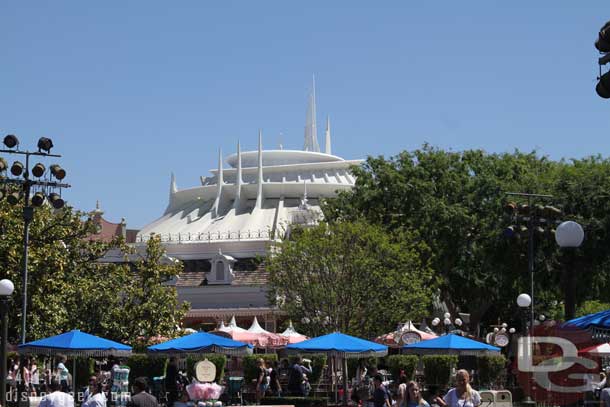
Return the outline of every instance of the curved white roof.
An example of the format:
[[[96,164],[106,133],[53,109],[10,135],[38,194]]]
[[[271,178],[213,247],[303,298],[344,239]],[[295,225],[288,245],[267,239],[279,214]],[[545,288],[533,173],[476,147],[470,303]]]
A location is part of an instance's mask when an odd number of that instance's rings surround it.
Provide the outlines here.
[[[318,152],[295,150],[263,150],[262,155],[263,167],[270,166],[296,164],[314,163],[329,162],[344,161],[342,158],[329,154]],[[241,152],[242,167],[256,167],[258,164],[258,151]],[[238,155],[236,153],[227,157],[226,162],[233,168],[237,168]]]

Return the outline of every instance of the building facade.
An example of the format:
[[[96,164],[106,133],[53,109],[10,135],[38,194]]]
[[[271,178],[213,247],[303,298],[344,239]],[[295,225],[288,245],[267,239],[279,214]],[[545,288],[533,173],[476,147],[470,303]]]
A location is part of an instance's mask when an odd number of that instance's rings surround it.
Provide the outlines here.
[[[312,90],[308,106],[303,150],[264,149],[261,131],[258,137],[258,150],[242,152],[238,141],[235,153],[225,157],[219,151],[217,168],[210,171],[211,175],[201,177],[201,185],[186,189],[178,189],[175,178],[171,177],[168,206],[161,217],[142,228],[137,234],[134,245],[143,247],[153,234],[160,236],[168,255],[184,262],[184,272],[174,281],[180,300],[191,302],[191,308],[184,325],[195,328],[211,329],[235,316],[239,325],[248,327],[255,315],[266,330],[275,331],[277,321],[281,316],[278,310],[270,305],[267,296],[268,273],[264,269],[264,259],[271,243],[288,235],[292,225],[313,225],[321,218],[320,199],[334,197],[338,192],[352,188],[355,180],[350,171],[351,166],[360,164],[363,160],[345,160],[331,153],[330,122],[326,123],[324,152],[321,152],[317,141],[315,95]]]

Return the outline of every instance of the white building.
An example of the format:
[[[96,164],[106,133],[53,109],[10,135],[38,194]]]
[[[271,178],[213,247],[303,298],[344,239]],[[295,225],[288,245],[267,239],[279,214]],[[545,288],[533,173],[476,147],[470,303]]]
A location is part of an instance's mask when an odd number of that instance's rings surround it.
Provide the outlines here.
[[[171,180],[168,206],[161,217],[147,225],[137,234],[135,245],[144,245],[152,233],[160,235],[169,256],[183,260],[186,269],[175,282],[180,300],[191,302],[191,309],[186,318],[186,326],[212,328],[222,320],[229,320],[233,315],[247,327],[255,315],[268,330],[275,331],[278,310],[269,305],[267,299],[267,274],[259,260],[266,255],[269,243],[284,236],[292,224],[314,224],[321,216],[319,204],[321,198],[332,197],[339,191],[351,189],[355,181],[349,170],[351,166],[360,164],[363,160],[345,160],[331,153],[330,123],[327,119],[325,137],[325,152],[320,151],[317,140],[315,94],[312,90],[308,107],[303,150],[263,150],[262,132],[259,132],[258,151],[241,151],[239,141],[236,153],[224,158],[219,151],[217,169],[210,170],[211,176],[201,178],[201,186],[178,190],[173,174]]]

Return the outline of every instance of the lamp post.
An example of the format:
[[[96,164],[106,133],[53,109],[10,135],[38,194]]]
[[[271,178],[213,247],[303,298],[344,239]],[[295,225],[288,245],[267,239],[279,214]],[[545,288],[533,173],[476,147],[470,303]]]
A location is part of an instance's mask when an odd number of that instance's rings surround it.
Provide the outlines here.
[[[533,308],[533,306],[531,298],[528,294],[524,293],[521,293],[517,298],[517,304],[524,312],[527,316],[527,311],[531,304]],[[527,319],[526,317],[525,319],[524,328],[524,332],[526,333],[528,332]],[[531,321],[533,327],[533,318]],[[532,310],[532,314],[533,316],[533,312]]]
[[[448,334],[451,326],[455,326],[459,328],[463,325],[463,321],[459,318],[454,318],[456,319],[452,322],[451,318],[451,314],[447,312],[443,316],[443,320],[442,320],[445,331],[445,334]],[[441,324],[441,319],[437,317],[435,317],[431,322],[431,323],[433,327],[437,327]]]
[[[580,247],[584,239],[584,232],[582,226],[576,222],[572,221],[567,221],[560,224],[557,228],[555,238],[558,245],[562,248],[573,252],[576,248]],[[569,320],[575,318],[575,300],[576,274],[566,265],[564,268],[564,308],[565,320]],[[567,263],[571,265],[572,261]]]
[[[6,406],[6,388],[7,366],[7,347],[8,325],[8,304],[11,296],[14,290],[14,285],[12,281],[7,279],[2,279],[0,282],[0,302],[1,324],[1,336],[0,354],[1,352],[0,361],[1,364],[0,369],[0,402],[2,406]]]

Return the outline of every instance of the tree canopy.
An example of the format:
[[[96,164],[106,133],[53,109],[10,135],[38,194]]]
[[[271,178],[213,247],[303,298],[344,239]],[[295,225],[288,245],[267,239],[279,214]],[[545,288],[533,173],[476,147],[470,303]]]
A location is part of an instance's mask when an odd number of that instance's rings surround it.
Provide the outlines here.
[[[510,220],[503,216],[503,207],[511,198],[506,196],[507,191],[548,194],[555,196],[549,202],[564,209],[563,220],[576,220],[585,227],[586,239],[581,249],[561,252],[550,233],[536,237],[536,296],[541,312],[560,298],[566,287],[565,275],[578,275],[577,302],[607,296],[609,245],[608,193],[610,185],[610,161],[597,157],[567,161],[553,161],[533,153],[488,154],[480,150],[469,150],[462,152],[445,151],[426,146],[411,152],[406,151],[388,159],[381,157],[369,157],[361,167],[352,168],[357,180],[354,188],[326,201],[324,208],[325,218],[331,223],[364,219],[381,227],[390,234],[408,232],[418,237],[432,251],[431,266],[440,283],[441,297],[453,311],[469,312],[475,325],[483,318],[503,318],[509,321],[518,315],[515,299],[520,292],[529,292],[529,276],[527,272],[527,239],[508,240],[502,236],[503,229],[510,225]],[[561,273],[566,266],[570,267],[570,273]]]
[[[101,262],[100,258],[110,249],[117,248],[127,253],[131,251],[120,238],[108,243],[87,239],[96,231],[96,224],[83,213],[68,207],[57,211],[45,206],[35,209],[35,215],[31,225],[28,264],[27,341],[58,334],[73,329],[78,329],[114,340],[130,342],[138,336],[150,337],[156,335],[174,336],[186,309],[178,306],[175,288],[160,284],[180,273],[181,264],[163,265],[160,260],[163,252],[159,239],[151,239],[146,248],[146,255],[131,263],[111,264]],[[17,343],[21,335],[22,295],[21,265],[23,252],[23,233],[22,206],[11,206],[4,199],[0,204],[0,263],[3,267],[3,276],[12,280],[16,287],[9,308],[9,339]]]
[[[423,316],[431,301],[434,281],[429,263],[430,253],[425,244],[408,233],[388,234],[382,227],[361,221],[323,224],[314,227],[292,230],[289,239],[285,239],[276,246],[267,260],[267,268],[270,272],[270,300],[286,311],[289,317],[296,321],[304,332],[313,336],[338,330],[349,334],[372,337],[393,329],[398,321]]]

